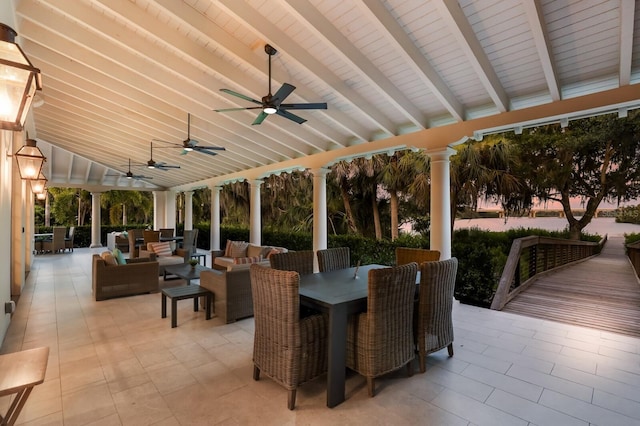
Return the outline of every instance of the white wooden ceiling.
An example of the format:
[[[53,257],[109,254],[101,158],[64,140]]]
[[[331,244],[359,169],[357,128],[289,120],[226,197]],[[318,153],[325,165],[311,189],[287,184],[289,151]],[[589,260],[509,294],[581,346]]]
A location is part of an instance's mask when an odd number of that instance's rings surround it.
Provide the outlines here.
[[[403,134],[427,138],[429,129],[466,124],[478,118],[509,116],[541,106],[548,107],[548,116],[558,117],[555,104],[593,94],[616,94],[596,101],[598,107],[624,99],[626,107],[636,108],[640,67],[639,6],[632,0],[136,0],[13,0],[18,41],[32,62],[42,70],[44,88],[33,111],[36,138],[49,155],[48,168],[50,185],[138,185],[110,175],[127,171],[127,162],[144,163],[150,158],[150,143],[155,138],[180,144],[187,137],[187,113],[192,114],[191,137],[204,145],[224,146],[227,150],[214,157],[194,152],[181,156],[181,149],[154,146],[153,160],[181,166],[180,170],[156,171],[134,166],[134,173],[154,177],[150,182],[161,187],[184,188],[244,174],[257,169],[278,169],[277,163],[305,165],[305,158],[328,152],[343,159],[352,147],[375,151],[381,146],[400,146]],[[279,51],[273,58],[273,92],[285,81],[297,87],[286,102],[327,102],[328,110],[293,111],[309,121],[300,125],[279,116],[269,116],[262,125],[252,126],[256,110],[218,113],[212,109],[253,106],[248,102],[219,91],[225,87],[258,100],[268,92],[266,42]],[[575,115],[563,112],[568,119],[584,113],[574,106]]]

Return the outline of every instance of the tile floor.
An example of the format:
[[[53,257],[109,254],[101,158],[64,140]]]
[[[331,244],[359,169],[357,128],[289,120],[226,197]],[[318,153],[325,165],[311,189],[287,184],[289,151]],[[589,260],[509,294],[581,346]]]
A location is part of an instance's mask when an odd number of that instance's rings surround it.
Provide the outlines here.
[[[407,378],[403,370],[377,381],[378,395],[368,398],[364,379],[352,373],[347,378],[347,401],[333,409],[326,408],[323,377],[300,387],[295,411],[286,409],[287,391],[267,379],[252,381],[252,318],[224,326],[216,318],[205,322],[204,312],[194,313],[190,301],[179,302],[178,327],[171,330],[170,318],[160,319],[160,293],[96,302],[92,299],[90,255],[103,249],[76,249],[75,253],[37,256],[0,352],[4,353],[46,345],[51,349],[45,383],[36,387],[17,423],[33,425],[267,425],[298,424],[321,425],[541,425],[640,425],[640,340],[629,337],[456,304],[453,312],[456,332],[455,357],[447,358],[445,349],[429,357],[428,372]],[[0,410],[7,410],[9,397],[0,398]]]

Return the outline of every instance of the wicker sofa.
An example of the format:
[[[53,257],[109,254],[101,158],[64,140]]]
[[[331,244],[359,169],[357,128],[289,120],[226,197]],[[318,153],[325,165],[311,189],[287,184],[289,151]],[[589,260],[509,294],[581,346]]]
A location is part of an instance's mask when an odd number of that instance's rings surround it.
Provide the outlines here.
[[[238,266],[254,263],[258,263],[266,266],[270,266],[269,256],[272,251],[277,252],[287,252],[287,248],[268,246],[259,246],[240,241],[227,241],[227,246],[225,250],[211,250],[212,264],[213,269],[224,270],[234,268]],[[231,247],[235,244],[242,246],[243,248],[236,251]]]
[[[169,265],[173,265],[187,263],[191,256],[190,250],[179,248],[172,251],[169,248],[169,252],[164,254],[161,252],[155,253],[153,246],[163,246],[170,247],[169,242],[163,243],[158,242],[156,243],[148,243],[146,251],[142,248],[139,249],[139,256],[148,258],[159,263],[158,275],[163,275],[165,267]]]
[[[205,288],[214,293],[214,310],[216,315],[226,323],[230,323],[242,318],[253,316],[253,303],[250,278],[250,264],[238,265],[227,270],[206,270],[201,272],[200,277],[200,286]]]
[[[133,295],[144,293],[155,292],[159,291],[158,262],[145,258],[127,259],[127,264],[118,265],[108,264],[106,260],[99,255],[94,254],[92,260],[92,290],[96,301],[104,300],[109,298]]]

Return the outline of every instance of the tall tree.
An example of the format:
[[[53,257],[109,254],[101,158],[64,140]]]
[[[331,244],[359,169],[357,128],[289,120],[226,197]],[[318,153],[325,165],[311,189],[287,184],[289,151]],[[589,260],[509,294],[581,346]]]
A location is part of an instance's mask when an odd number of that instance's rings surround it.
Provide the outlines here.
[[[550,125],[529,130],[520,135],[507,134],[502,135],[516,145],[520,160],[519,173],[526,183],[526,187],[520,191],[503,195],[505,201],[531,205],[535,198],[544,201],[556,201],[560,203],[567,219],[571,238],[578,239],[583,229],[591,222],[601,201],[618,202],[636,198],[640,192],[640,113],[632,110],[624,119],[612,114],[572,121],[568,127],[562,128],[558,125]],[[580,217],[574,212],[571,203],[577,199],[584,208],[584,213]]]

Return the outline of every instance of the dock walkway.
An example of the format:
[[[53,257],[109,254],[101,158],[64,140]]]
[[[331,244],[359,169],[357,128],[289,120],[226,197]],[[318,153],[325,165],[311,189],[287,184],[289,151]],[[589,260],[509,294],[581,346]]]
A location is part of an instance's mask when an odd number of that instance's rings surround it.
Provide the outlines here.
[[[580,263],[543,276],[504,307],[503,311],[623,334],[640,337],[640,286],[623,248],[624,238],[612,236],[606,244],[602,253],[598,256]]]

